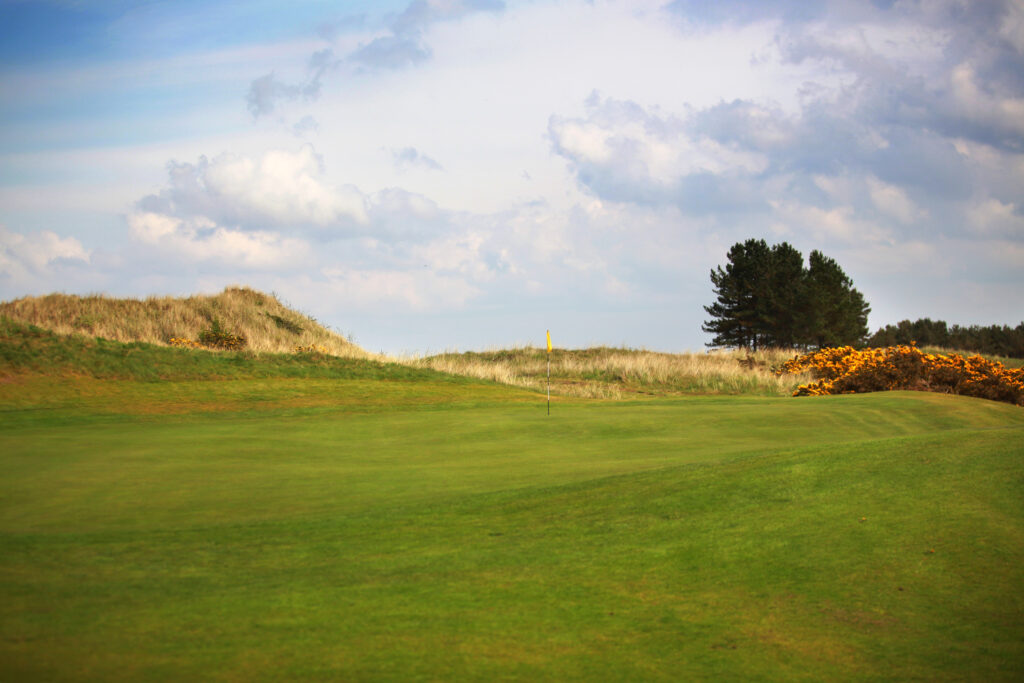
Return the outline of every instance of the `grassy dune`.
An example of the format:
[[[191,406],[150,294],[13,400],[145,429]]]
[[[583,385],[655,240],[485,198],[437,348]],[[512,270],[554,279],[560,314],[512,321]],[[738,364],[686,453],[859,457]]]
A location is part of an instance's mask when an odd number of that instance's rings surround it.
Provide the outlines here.
[[[223,373],[223,364],[201,354],[181,355],[131,352],[101,340],[164,346],[172,338],[195,339],[216,320],[225,330],[246,337],[248,352],[290,354],[298,347],[322,349],[322,355],[392,362],[539,391],[547,387],[547,355],[544,349],[523,347],[482,352],[448,353],[423,357],[389,358],[367,352],[308,317],[283,305],[276,297],[246,288],[232,286],[217,296],[151,297],[144,300],[55,294],[0,303],[0,325],[30,324],[78,341],[58,342],[72,348],[61,360],[61,368],[70,369],[86,347],[110,355],[109,372],[129,364],[143,369],[152,356],[165,374],[174,364],[191,368],[192,375],[238,376],[236,372]],[[719,394],[790,395],[797,386],[810,380],[809,374],[776,376],[772,370],[799,352],[789,349],[770,349],[752,353],[734,350],[673,354],[623,348],[597,347],[578,350],[556,349],[551,355],[551,388],[554,395],[617,399],[656,395]],[[26,364],[40,369],[46,362],[36,349],[38,341],[26,347]],[[255,371],[256,365],[308,365],[308,358],[295,362],[279,359],[249,366]],[[1024,360],[994,358],[1008,367],[1019,367]]]
[[[63,335],[76,334],[125,342],[143,342],[164,346],[173,338],[195,339],[216,320],[226,331],[246,337],[247,349],[257,352],[289,353],[297,346],[322,346],[326,353],[343,357],[367,358],[376,357],[319,324],[316,320],[287,307],[274,296],[243,287],[229,287],[219,295],[182,298],[166,297],[150,297],[146,299],[114,298],[100,295],[82,296],[59,294],[24,298],[0,303],[0,314],[18,322],[39,326]]]
[[[25,377],[116,379],[150,381],[173,380],[228,380],[280,377],[336,379],[361,379],[402,380],[439,379],[449,382],[465,381],[459,377],[390,362],[356,357],[340,357],[329,354],[313,353],[282,354],[182,349],[141,342],[124,343],[79,335],[62,335],[0,316],[0,377],[12,381]]]
[[[330,353],[258,353],[179,349],[146,342],[126,343],[78,334],[61,334],[0,315],[0,373],[33,373],[53,376],[80,375],[102,378],[155,380],[160,379],[233,379],[276,376],[349,377],[354,372],[367,374],[370,368],[412,378],[428,374],[484,380],[535,391],[545,391],[548,356],[545,350],[527,347],[497,351],[396,359],[355,354],[339,357]],[[810,376],[802,374],[776,376],[771,370],[794,354],[785,350],[760,351],[752,355],[745,352],[726,351],[698,354],[672,354],[599,347],[582,350],[555,350],[551,355],[552,391],[556,396],[615,399],[693,394],[742,394],[787,396]]]

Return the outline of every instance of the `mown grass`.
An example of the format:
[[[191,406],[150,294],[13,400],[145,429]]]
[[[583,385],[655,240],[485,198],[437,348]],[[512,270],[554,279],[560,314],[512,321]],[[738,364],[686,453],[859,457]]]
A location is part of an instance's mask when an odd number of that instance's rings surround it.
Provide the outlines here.
[[[750,395],[685,396],[682,376],[624,371],[607,360],[621,350],[595,350],[564,358],[562,380],[622,385],[621,394],[646,400],[596,401],[556,396],[550,418],[539,393],[421,367],[312,354],[215,353],[58,335],[8,320],[0,322],[0,680],[1020,680],[1024,673],[1024,411],[1015,406],[954,396],[900,392],[800,399]],[[500,364],[502,354],[535,369],[540,350],[514,350],[483,359]]]
[[[48,382],[49,397],[5,399],[0,436],[0,678],[8,680],[509,680],[879,680],[1018,680],[1024,672],[1024,414],[1014,406],[957,397],[902,392],[809,399],[722,396],[613,402],[560,400],[549,419],[537,395],[486,383],[289,378],[148,382],[15,375],[19,383]],[[377,387],[393,393],[368,411],[360,400]]]

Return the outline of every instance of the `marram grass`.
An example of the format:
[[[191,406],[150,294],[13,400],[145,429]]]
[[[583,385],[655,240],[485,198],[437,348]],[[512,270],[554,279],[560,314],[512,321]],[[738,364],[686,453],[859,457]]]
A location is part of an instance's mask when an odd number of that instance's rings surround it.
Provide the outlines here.
[[[622,348],[596,347],[582,350],[555,349],[550,355],[551,389],[554,394],[587,398],[633,398],[653,395],[720,394],[788,395],[810,375],[778,376],[773,369],[794,355],[796,351],[776,349],[754,352],[723,350],[704,353],[686,353],[674,354]],[[547,385],[548,354],[544,348],[520,347],[511,349],[480,352],[452,353],[403,360],[410,365],[496,381],[505,384],[543,391]]]
[[[229,334],[245,338],[245,349],[256,352],[288,353],[297,346],[325,347],[327,353],[342,357],[379,358],[320,325],[315,319],[287,307],[274,296],[244,287],[228,287],[220,295],[177,297],[117,298],[101,295],[82,296],[61,294],[22,298],[0,303],[0,315],[22,323],[32,324],[63,335],[76,334],[124,342],[144,342],[157,345],[189,346],[216,325]]]
[[[142,341],[124,342],[76,333],[62,334],[0,315],[0,372],[26,372],[51,375],[80,374],[102,378],[143,379],[185,379],[278,376],[330,376],[334,372],[348,373],[354,368],[385,367],[393,374],[403,372],[412,377],[425,372],[494,382],[538,392],[546,391],[547,351],[528,347],[478,353],[452,353],[426,357],[392,358],[356,353],[356,347],[337,349],[321,344],[294,344],[279,352],[206,350],[200,342],[186,337],[170,337],[163,343]],[[553,395],[582,398],[617,399],[691,394],[788,395],[810,375],[778,376],[771,371],[794,353],[783,350],[760,351],[753,355],[734,351],[674,354],[616,348],[598,347],[584,350],[554,350],[551,354],[551,387]],[[238,326],[252,336],[253,327]]]

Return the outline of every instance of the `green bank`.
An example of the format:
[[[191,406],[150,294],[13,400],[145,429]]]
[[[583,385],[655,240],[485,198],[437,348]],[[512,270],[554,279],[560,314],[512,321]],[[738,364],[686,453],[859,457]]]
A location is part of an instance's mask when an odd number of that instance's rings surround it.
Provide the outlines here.
[[[549,418],[539,395],[435,374],[411,377],[378,369],[376,376],[243,376],[227,381],[146,381],[11,374],[0,388],[0,678],[7,680],[567,680],[886,680],[1016,680],[1024,670],[1024,410],[1005,404],[916,392],[796,399],[705,397],[627,402],[556,401]]]

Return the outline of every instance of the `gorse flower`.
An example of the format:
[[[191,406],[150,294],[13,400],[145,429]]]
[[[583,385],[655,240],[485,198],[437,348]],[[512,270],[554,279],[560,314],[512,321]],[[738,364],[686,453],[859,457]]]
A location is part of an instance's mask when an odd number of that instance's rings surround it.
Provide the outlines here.
[[[324,346],[311,345],[305,346],[299,345],[294,347],[293,353],[298,354],[318,354],[325,355],[329,353]]]
[[[857,393],[891,390],[922,390],[971,396],[1024,405],[1024,369],[1008,369],[1000,363],[977,356],[931,354],[923,352],[913,344],[857,350],[850,347],[827,348],[786,361],[776,373],[781,374],[810,371],[816,381],[798,387],[793,396]]]
[[[200,332],[197,342],[184,338],[172,338],[168,341],[169,345],[181,348],[204,349],[241,350],[246,346],[246,337],[229,333],[222,329],[218,321],[214,320],[210,328]]]
[[[173,347],[182,348],[202,349],[204,346],[198,342],[185,338],[172,338],[168,340],[168,344]]]

